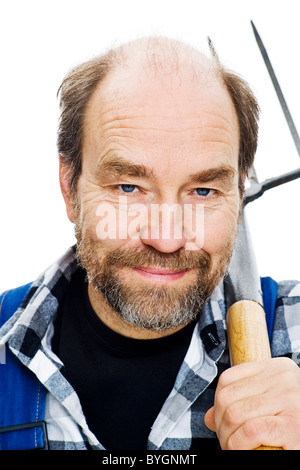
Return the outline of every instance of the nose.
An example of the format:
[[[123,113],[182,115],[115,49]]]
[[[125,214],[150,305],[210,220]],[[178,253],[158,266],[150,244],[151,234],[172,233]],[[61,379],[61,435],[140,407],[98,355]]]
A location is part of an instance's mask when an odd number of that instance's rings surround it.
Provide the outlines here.
[[[177,240],[173,239],[165,240],[160,238],[158,239],[145,238],[141,240],[144,244],[150,246],[154,248],[158,251],[165,253],[172,253],[176,251],[185,246],[185,242],[182,241],[184,240]]]
[[[140,236],[141,240],[144,244],[152,247],[161,252],[167,253],[171,253],[185,247],[186,241],[184,234],[183,214],[181,204],[170,204],[164,203],[162,204],[152,204],[150,210],[150,214],[148,214],[148,221],[147,230],[142,230]]]

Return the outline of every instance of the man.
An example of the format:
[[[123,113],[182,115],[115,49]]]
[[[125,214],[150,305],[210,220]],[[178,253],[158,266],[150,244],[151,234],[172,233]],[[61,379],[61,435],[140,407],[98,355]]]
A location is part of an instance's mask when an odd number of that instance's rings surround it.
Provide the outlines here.
[[[247,172],[252,165],[257,143],[258,106],[247,84],[237,76],[225,70],[215,58],[209,59],[190,47],[172,40],[151,38],[130,43],[76,68],[65,79],[60,89],[62,110],[58,139],[60,162],[60,182],[69,220],[75,224],[77,245],[32,284],[17,314],[1,329],[1,340],[36,377],[46,391],[45,420],[50,449],[208,449],[253,449],[261,444],[293,449],[300,449],[300,392],[299,353],[293,341],[300,322],[299,305],[300,286],[296,282],[279,284],[273,339],[276,356],[289,356],[229,368],[225,326],[226,305],[223,280],[233,251]]]

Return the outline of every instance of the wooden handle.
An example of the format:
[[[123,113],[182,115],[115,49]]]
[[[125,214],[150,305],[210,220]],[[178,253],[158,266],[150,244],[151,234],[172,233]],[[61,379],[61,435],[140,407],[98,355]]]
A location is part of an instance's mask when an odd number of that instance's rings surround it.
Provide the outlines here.
[[[267,359],[271,358],[270,348],[264,310],[259,304],[253,301],[245,300],[234,303],[229,309],[227,316],[227,327],[229,346],[231,364],[236,365],[241,363]]]
[[[242,300],[234,304],[229,308],[227,316],[227,329],[229,345],[230,358],[232,366],[247,362],[261,360],[265,360],[271,358],[271,354],[267,329],[264,310],[257,302],[246,300]],[[254,450],[282,450],[281,448],[275,447],[261,446]]]

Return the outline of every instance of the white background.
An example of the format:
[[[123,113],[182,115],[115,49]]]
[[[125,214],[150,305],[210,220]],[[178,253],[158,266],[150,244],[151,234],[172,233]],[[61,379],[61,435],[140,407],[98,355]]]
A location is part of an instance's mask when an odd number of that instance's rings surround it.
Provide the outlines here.
[[[210,36],[223,63],[247,79],[258,98],[262,112],[256,168],[260,180],[298,168],[300,161],[252,32],[250,20],[254,22],[265,44],[297,128],[300,133],[300,73],[299,56],[300,34],[300,1],[296,0],[92,0],[1,0],[0,7],[1,81],[0,201],[1,217],[0,246],[0,292],[4,290],[33,280],[74,242],[73,227],[67,219],[58,183],[58,164],[56,148],[56,134],[59,111],[56,92],[64,76],[72,66],[124,41],[151,34],[165,35],[182,40],[207,51],[207,36]],[[278,279],[300,279],[299,221],[300,179],[269,192],[248,207],[247,213],[260,274],[273,276]]]

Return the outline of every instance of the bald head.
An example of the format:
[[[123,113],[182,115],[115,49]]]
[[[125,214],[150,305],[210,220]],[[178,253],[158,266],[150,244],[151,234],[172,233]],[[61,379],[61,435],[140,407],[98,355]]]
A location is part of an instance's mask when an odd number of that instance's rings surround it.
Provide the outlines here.
[[[177,74],[179,78],[188,77],[196,80],[208,73],[213,73],[216,77],[219,69],[218,62],[213,58],[209,58],[204,54],[191,46],[176,40],[163,37],[152,37],[138,39],[120,46],[114,52],[114,65],[123,67],[123,69],[135,69],[149,73],[153,73],[159,76],[168,76]]]
[[[82,147],[82,141],[86,114],[95,92],[101,88],[113,96],[122,98],[124,89],[128,95],[131,86],[133,98],[138,90],[142,93],[154,93],[159,101],[158,88],[150,90],[151,78],[161,85],[161,89],[171,91],[184,84],[187,91],[190,83],[195,91],[198,84],[202,90],[209,90],[213,87],[222,88],[227,92],[235,111],[240,129],[240,151],[239,164],[241,173],[246,174],[252,165],[257,143],[257,136],[258,106],[254,97],[246,82],[236,75],[225,70],[215,58],[209,58],[195,48],[176,40],[161,37],[140,39],[125,44],[109,51],[104,55],[80,65],[71,71],[64,80],[60,88],[61,117],[58,138],[58,149],[62,162],[70,168],[70,189],[74,191],[81,171]],[[186,100],[193,100],[193,94],[183,95]]]
[[[235,114],[234,106],[220,74],[218,64],[215,60],[211,59],[192,47],[175,40],[166,38],[144,38],[127,43],[112,51],[111,65],[105,77],[97,85],[86,107],[84,129],[87,124],[87,117],[93,107],[95,115],[104,105],[107,110],[111,108],[115,110],[118,106],[129,105],[132,109],[133,105],[144,106],[149,114],[158,106],[161,110],[158,116],[165,118],[168,114],[168,109],[172,114],[172,107],[177,107],[178,116],[190,115],[191,110],[189,104],[202,95],[202,101],[210,94],[218,95],[219,93],[226,94]]]

